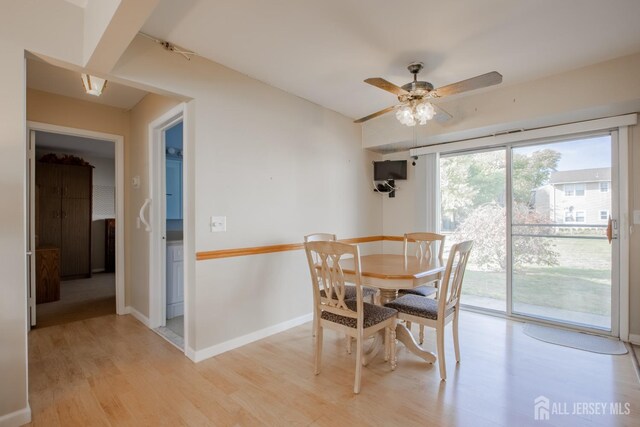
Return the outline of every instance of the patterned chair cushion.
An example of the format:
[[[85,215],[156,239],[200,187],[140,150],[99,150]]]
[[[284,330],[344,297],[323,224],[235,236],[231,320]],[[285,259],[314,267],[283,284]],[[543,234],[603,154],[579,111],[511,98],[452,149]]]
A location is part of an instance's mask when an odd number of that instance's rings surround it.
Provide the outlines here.
[[[363,303],[363,319],[364,328],[370,327],[397,315],[397,310],[385,307],[367,303]],[[352,328],[357,328],[357,319],[339,315],[330,312],[323,311],[320,318]],[[357,302],[354,300],[350,300],[345,302],[348,308],[355,311]]]
[[[408,314],[433,320],[437,320],[438,316],[438,300],[433,299],[411,294],[406,294],[389,303],[385,304],[386,307],[392,308],[398,310],[399,312]],[[453,306],[446,313],[447,316],[454,311]]]
[[[437,288],[430,286],[421,286],[416,288],[408,289],[401,289],[397,292],[402,295],[407,294],[419,295],[425,297],[427,297],[436,293],[437,292]]]
[[[351,285],[347,285],[349,286],[345,286],[345,300],[353,299],[357,298],[355,286]],[[372,297],[376,294],[376,290],[368,287],[363,287],[363,298]],[[320,290],[320,294],[322,298],[326,298],[326,294],[324,290]]]

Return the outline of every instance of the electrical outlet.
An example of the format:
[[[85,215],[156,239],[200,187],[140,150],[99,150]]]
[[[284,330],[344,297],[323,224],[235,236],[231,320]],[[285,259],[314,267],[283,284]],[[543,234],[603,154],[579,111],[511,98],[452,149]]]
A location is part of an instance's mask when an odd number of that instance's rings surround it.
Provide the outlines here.
[[[636,224],[640,224],[640,210],[634,210],[633,213],[633,223]]]
[[[210,219],[210,231],[213,232],[225,232],[226,230],[226,216],[211,216]]]

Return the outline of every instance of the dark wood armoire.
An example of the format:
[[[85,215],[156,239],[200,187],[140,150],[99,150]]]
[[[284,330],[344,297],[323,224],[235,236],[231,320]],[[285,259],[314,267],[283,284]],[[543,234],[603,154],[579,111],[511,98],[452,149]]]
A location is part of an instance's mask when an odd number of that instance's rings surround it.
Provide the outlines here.
[[[92,210],[92,166],[38,162],[36,168],[36,180],[38,200],[36,224],[37,242],[38,247],[57,247],[60,251],[60,276],[64,279],[91,277],[91,232]]]
[[[115,240],[116,227],[115,223],[115,219],[111,218],[105,220],[105,272],[115,272],[115,255],[116,251]]]

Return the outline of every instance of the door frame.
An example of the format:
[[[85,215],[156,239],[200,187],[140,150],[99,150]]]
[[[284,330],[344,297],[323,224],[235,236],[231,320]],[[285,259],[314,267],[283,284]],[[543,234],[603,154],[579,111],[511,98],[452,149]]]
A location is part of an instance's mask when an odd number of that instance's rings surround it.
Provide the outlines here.
[[[167,129],[182,121],[183,125],[183,143],[182,194],[183,227],[184,267],[183,271],[184,315],[184,353],[189,357],[192,352],[189,346],[189,297],[190,297],[187,272],[188,266],[188,231],[190,226],[189,215],[189,200],[186,182],[186,172],[190,166],[189,159],[190,151],[188,141],[188,125],[187,104],[180,103],[150,123],[148,129],[149,177],[149,197],[151,201],[149,212],[150,217],[149,274],[149,328],[155,329],[166,324],[166,231],[165,144],[164,136]]]
[[[32,121],[27,121],[27,134],[29,140],[31,131],[40,131],[110,141],[114,143],[115,159],[115,188],[116,252],[115,290],[116,294],[116,313],[120,315],[127,314],[125,306],[125,263],[124,236],[125,230],[124,225],[125,221],[124,206],[124,137],[119,135],[93,131]],[[35,166],[27,178],[31,195],[35,198]],[[35,221],[28,217],[29,228],[33,237],[35,234]],[[33,272],[35,268],[35,256],[31,256],[31,268]],[[28,139],[27,144],[31,144]],[[35,317],[37,321],[37,312]]]

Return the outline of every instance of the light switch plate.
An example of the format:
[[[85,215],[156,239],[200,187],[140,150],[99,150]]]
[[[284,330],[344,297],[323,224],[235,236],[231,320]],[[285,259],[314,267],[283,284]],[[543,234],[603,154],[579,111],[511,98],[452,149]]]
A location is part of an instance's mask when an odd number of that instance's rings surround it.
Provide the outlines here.
[[[226,216],[211,216],[210,221],[210,231],[213,232],[225,232],[226,230]]]
[[[640,210],[634,210],[633,213],[633,223],[636,224],[640,224]]]

